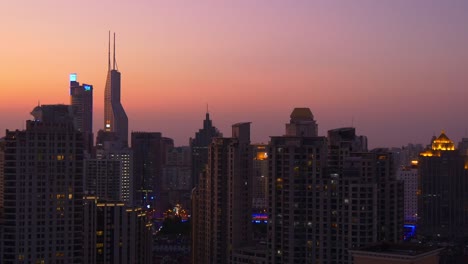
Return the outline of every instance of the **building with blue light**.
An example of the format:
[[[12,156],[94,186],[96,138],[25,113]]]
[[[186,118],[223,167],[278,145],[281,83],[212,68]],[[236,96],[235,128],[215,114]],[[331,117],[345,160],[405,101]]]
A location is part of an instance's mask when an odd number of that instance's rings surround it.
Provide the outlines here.
[[[74,123],[77,130],[83,133],[84,143],[85,150],[89,153],[91,153],[93,146],[93,86],[88,84],[80,84],[77,80],[77,74],[73,72],[70,76],[70,104],[72,105],[74,113]]]

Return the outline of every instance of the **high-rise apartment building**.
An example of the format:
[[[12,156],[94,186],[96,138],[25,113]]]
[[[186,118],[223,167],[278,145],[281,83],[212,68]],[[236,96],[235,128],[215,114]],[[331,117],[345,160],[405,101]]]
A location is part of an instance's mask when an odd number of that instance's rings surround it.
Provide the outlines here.
[[[6,131],[4,150],[4,182],[5,186],[3,194],[5,209],[1,242],[3,250],[0,261],[2,263],[82,263],[82,245],[83,215],[82,199],[83,195],[83,134],[74,128],[72,107],[65,105],[43,105],[35,108],[32,113],[34,120],[27,121],[25,130]]]
[[[252,207],[254,213],[263,213],[267,210],[268,193],[267,188],[268,180],[268,152],[267,145],[263,144],[256,144],[252,146],[253,154],[253,163],[252,186]]]
[[[418,206],[418,175],[417,160],[415,160],[413,166],[407,166],[399,168],[397,172],[397,179],[404,182],[404,217],[405,223],[412,223],[412,224],[417,222]]]
[[[317,125],[309,108],[295,108],[291,115],[291,122],[286,125],[286,136],[271,137],[268,155],[269,164],[268,189],[268,238],[267,242],[268,252],[268,263],[316,263],[321,262],[326,263],[330,254],[331,239],[329,235],[330,229],[330,199],[326,190],[328,181],[325,177],[325,173],[327,162],[327,138],[317,136]]]
[[[439,137],[433,139],[432,143],[430,148],[420,154],[418,167],[419,171],[418,212],[418,234],[429,238],[454,240],[459,238],[468,237],[468,180],[466,156],[461,154],[455,149],[454,142],[448,138],[443,130]]]
[[[95,263],[118,264],[131,264],[135,263],[148,264],[152,263],[152,240],[151,223],[147,222],[146,213],[140,208],[127,206],[123,203],[112,201],[99,200],[94,197],[86,197],[84,201],[84,241],[83,248],[84,254],[83,263],[95,264]]]
[[[104,130],[107,132],[114,132],[118,138],[118,140],[122,142],[124,146],[128,146],[128,118],[124,109],[121,103],[121,74],[118,70],[115,57],[115,32],[114,35],[113,64],[111,69],[110,48],[110,31],[109,34],[109,39],[108,62],[108,71],[106,83],[105,87],[104,102]]]
[[[77,130],[83,133],[84,143],[84,147],[87,153],[91,154],[93,146],[93,86],[88,84],[81,84],[77,81],[77,76],[75,72],[70,75],[70,104],[72,105],[74,112],[74,120],[75,126]]]
[[[207,111],[205,120],[203,122],[203,128],[196,132],[195,137],[190,139],[190,146],[192,154],[192,188],[197,186],[199,179],[199,175],[204,171],[208,161],[208,147],[214,137],[222,137],[222,135],[217,128],[213,126],[212,121],[210,118],[208,111]]]
[[[232,138],[215,138],[209,146],[208,157],[208,164],[206,172],[201,174],[199,186],[194,189],[192,197],[193,201],[193,228],[192,232],[193,238],[193,263],[231,263],[233,251],[249,245],[252,241],[251,234],[251,188],[252,152],[250,144],[250,123],[239,123],[232,126]]]
[[[352,257],[348,250],[379,241],[397,242],[401,240],[403,224],[403,208],[402,183],[396,180],[392,155],[386,149],[378,149],[367,152],[367,137],[356,136],[354,128],[343,128],[328,131],[328,138],[317,136],[317,126],[309,109],[299,108],[292,111],[290,124],[286,124],[286,136],[271,137],[268,155],[269,165],[268,188],[268,220],[267,263],[352,263]]]

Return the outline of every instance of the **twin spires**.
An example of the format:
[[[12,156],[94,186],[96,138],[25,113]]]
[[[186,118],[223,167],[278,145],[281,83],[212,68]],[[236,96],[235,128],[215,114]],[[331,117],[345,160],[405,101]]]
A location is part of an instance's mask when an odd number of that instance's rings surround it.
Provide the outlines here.
[[[115,32],[113,34],[114,38],[113,47],[113,66],[111,70],[111,66],[110,51],[110,32],[109,30],[108,43],[108,71],[115,70],[119,71],[118,70],[116,62],[115,51]]]

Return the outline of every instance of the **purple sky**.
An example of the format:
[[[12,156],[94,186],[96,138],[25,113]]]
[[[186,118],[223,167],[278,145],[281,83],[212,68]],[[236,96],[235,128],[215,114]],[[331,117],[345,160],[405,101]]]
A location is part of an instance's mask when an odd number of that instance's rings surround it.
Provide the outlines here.
[[[327,130],[353,124],[359,134],[368,135],[370,146],[400,146],[410,142],[427,144],[432,136],[444,129],[453,140],[458,141],[467,134],[468,92],[468,1],[458,0],[442,1],[428,0],[284,1],[271,0],[201,1],[45,1],[3,1],[0,7],[0,130],[22,128],[25,120],[30,118],[29,113],[39,100],[44,104],[68,103],[68,73],[77,72],[79,81],[93,84],[95,91],[95,131],[102,127],[103,97],[107,63],[107,30],[117,31],[117,60],[122,76],[122,101],[129,117],[131,131],[161,131],[165,136],[174,138],[177,145],[187,145],[189,138],[201,127],[207,102],[215,124],[226,136],[230,136],[230,125],[242,121],[252,121],[252,139],[256,142],[267,142],[270,135],[282,135],[293,107],[310,107],[317,121],[320,134],[325,135]]]

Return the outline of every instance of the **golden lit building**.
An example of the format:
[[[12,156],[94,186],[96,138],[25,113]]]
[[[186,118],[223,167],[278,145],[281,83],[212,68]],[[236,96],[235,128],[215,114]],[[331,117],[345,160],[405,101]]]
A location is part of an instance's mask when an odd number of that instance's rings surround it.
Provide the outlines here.
[[[454,142],[448,138],[446,134],[442,131],[441,135],[432,141],[431,148],[421,153],[418,165],[419,172],[418,193],[418,216],[419,234],[428,237],[451,239],[468,236],[468,210],[464,209],[468,207],[468,177],[465,167],[465,156],[460,154],[459,151],[455,150]]]

